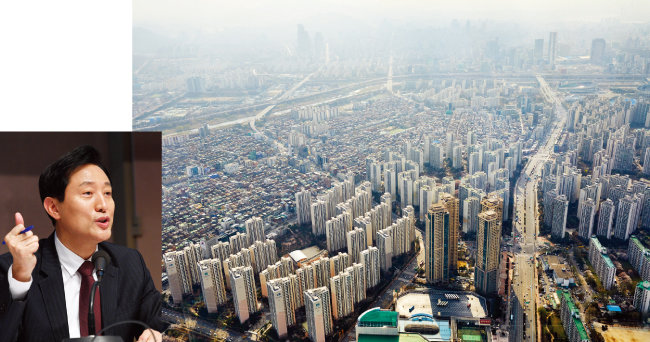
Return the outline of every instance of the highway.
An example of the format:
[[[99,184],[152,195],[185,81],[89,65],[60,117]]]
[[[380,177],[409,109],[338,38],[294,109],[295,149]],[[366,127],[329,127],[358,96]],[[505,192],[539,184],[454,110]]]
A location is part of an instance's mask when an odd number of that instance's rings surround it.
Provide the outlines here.
[[[538,75],[537,79],[540,86],[540,91],[546,101],[554,106],[557,120],[552,128],[551,133],[534,156],[530,157],[526,167],[517,181],[514,194],[515,216],[515,222],[513,230],[513,249],[515,256],[514,275],[512,281],[512,295],[509,301],[510,312],[507,316],[507,325],[510,332],[510,341],[537,341],[536,312],[538,289],[536,260],[537,254],[537,237],[539,230],[539,223],[537,197],[537,180],[541,174],[541,166],[550,156],[563,128],[566,117],[566,112],[558,95],[551,89],[543,78]],[[510,313],[515,317],[510,322]]]

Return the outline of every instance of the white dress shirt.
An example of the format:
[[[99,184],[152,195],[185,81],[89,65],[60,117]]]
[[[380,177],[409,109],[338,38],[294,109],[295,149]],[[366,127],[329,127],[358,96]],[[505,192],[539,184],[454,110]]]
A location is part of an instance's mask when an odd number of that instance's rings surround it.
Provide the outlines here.
[[[79,295],[81,283],[81,276],[77,271],[85,260],[70,250],[62,244],[55,232],[55,246],[61,267],[65,295],[65,299],[69,332],[69,337],[72,338],[80,337],[79,310]],[[9,285],[10,291],[14,300],[19,300],[24,299],[32,283],[32,278],[27,282],[21,282],[13,278],[12,273],[12,266],[9,267],[8,273]],[[95,272],[93,270],[93,278],[97,280]]]

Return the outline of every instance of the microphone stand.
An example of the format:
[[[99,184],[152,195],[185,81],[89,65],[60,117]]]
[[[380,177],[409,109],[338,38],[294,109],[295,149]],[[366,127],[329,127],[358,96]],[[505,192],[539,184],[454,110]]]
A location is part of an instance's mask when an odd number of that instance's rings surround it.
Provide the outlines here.
[[[94,311],[94,302],[96,290],[98,288],[101,281],[101,277],[99,276],[98,275],[98,280],[93,283],[90,293],[89,307],[88,318],[88,330],[89,334],[94,335],[96,334],[95,318]]]

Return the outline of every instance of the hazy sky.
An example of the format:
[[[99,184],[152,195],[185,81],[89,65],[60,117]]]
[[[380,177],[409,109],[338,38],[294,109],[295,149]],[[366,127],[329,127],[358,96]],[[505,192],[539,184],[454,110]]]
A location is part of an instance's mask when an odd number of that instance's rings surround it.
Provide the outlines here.
[[[650,17],[650,1],[640,0],[500,0],[493,1],[477,0],[444,0],[440,1],[410,0],[388,1],[382,0],[204,0],[133,0],[133,16],[134,26],[142,26],[152,28],[162,28],[172,32],[176,30],[199,29],[209,31],[239,27],[258,28],[279,25],[291,25],[324,19],[335,16],[361,21],[367,24],[372,24],[385,20],[397,23],[408,23],[425,24],[432,21],[443,23],[453,19],[466,20],[487,19],[501,21],[515,21],[534,24],[552,23],[560,21],[597,22],[608,18],[624,21],[637,21],[648,22]]]

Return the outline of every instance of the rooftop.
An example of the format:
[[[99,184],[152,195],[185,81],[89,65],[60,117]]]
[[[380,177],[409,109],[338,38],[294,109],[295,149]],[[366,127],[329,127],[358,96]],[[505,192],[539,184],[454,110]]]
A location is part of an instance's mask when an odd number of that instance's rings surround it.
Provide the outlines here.
[[[487,316],[487,306],[484,298],[472,292],[464,292],[436,290],[431,290],[423,293],[419,292],[414,292],[408,293],[398,298],[396,305],[396,310],[401,317],[411,317],[418,314],[429,314],[436,318],[441,317],[465,317],[482,318]],[[454,294],[458,295],[458,299],[448,299],[444,294]]]
[[[608,255],[604,254],[602,254],[602,257],[605,262],[606,263],[608,268],[613,268],[614,266],[611,260]]]
[[[386,326],[391,327],[397,327],[398,313],[394,311],[382,310],[379,307],[368,310],[359,316],[358,323],[359,326],[370,327],[382,327]]]
[[[638,283],[637,287],[638,287],[644,290],[649,291],[650,291],[650,281],[642,281]]]

